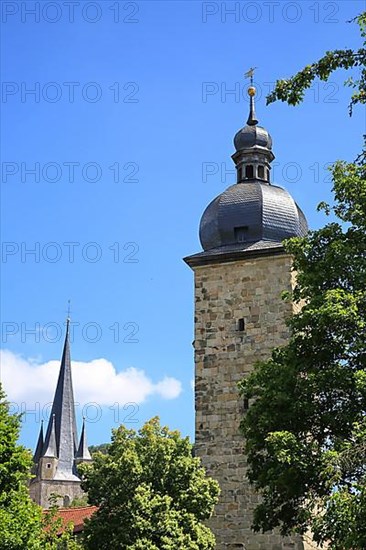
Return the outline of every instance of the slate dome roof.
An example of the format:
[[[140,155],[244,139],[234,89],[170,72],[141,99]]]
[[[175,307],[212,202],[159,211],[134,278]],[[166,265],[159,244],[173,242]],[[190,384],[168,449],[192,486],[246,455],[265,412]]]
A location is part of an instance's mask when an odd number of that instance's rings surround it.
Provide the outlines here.
[[[237,151],[244,149],[250,148],[256,146],[264,147],[270,150],[272,149],[272,139],[270,135],[265,128],[260,126],[250,125],[247,124],[244,128],[240,129],[236,134],[234,138],[234,146]]]
[[[304,236],[308,229],[306,218],[289,193],[284,189],[278,186],[265,184],[257,180],[252,181],[234,184],[212,201],[205,210],[201,219],[199,233],[201,244],[204,251],[225,246],[235,245],[241,242],[247,242],[270,241],[280,243],[285,239],[294,236]]]

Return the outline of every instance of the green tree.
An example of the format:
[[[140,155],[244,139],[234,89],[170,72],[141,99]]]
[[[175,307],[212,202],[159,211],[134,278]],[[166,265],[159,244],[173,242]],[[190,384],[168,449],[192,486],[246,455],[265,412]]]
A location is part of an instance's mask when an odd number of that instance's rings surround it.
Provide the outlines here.
[[[289,321],[290,337],[288,345],[274,350],[270,359],[257,365],[253,373],[240,383],[242,392],[252,403],[242,423],[249,463],[249,477],[264,497],[254,514],[254,529],[266,531],[279,525],[282,533],[313,531],[315,540],[320,543],[327,541],[333,550],[364,550],[366,546],[366,239],[366,169],[365,149],[354,163],[338,161],[331,168],[333,183],[334,205],[320,204],[327,214],[334,214],[335,221],[316,231],[310,231],[306,237],[291,239],[285,243],[285,250],[293,256],[293,267],[297,274],[297,282],[292,294],[284,296],[303,308]],[[329,52],[318,62],[310,65],[289,80],[279,81],[268,102],[280,99],[292,104],[299,103],[313,79],[319,77],[325,81],[335,69],[362,66],[359,81],[349,81],[356,90],[351,99],[351,106],[366,102],[365,48],[354,52],[349,50]],[[356,18],[365,40],[366,14]]]
[[[9,414],[9,407],[0,383],[0,550],[75,550],[80,547],[72,540],[70,529],[61,537],[56,536],[60,526],[55,521],[55,511],[46,518],[43,514],[42,509],[30,499],[28,491],[28,484],[32,462],[30,453],[17,443],[20,429],[20,416]]]
[[[17,443],[20,427],[20,420],[18,416],[9,414],[9,406],[5,399],[5,395],[0,385],[0,534],[0,550],[19,550],[39,548],[39,539],[42,527],[42,513],[40,508],[32,503],[28,493],[27,483],[31,466],[31,458],[29,452]]]
[[[305,92],[316,78],[327,81],[332,73],[339,69],[343,69],[360,68],[360,76],[355,81],[352,77],[346,81],[347,85],[354,89],[349,107],[351,115],[354,104],[360,103],[366,103],[366,55],[365,40],[363,46],[356,50],[349,49],[329,51],[318,61],[307,66],[290,79],[282,79],[277,81],[275,88],[271,94],[267,97],[267,104],[280,100],[286,102],[290,105],[298,105],[304,98]],[[361,37],[365,39],[366,35],[366,11],[353,20],[358,23],[360,29]]]
[[[107,453],[110,443],[104,443],[97,445],[93,445],[89,446],[89,450],[91,455],[93,456],[94,454],[95,453],[99,452],[105,454]]]
[[[209,518],[217,501],[219,490],[217,482],[207,477],[199,459],[192,456],[192,446],[187,438],[182,438],[178,432],[161,426],[158,418],[154,418],[143,426],[138,433],[121,426],[113,431],[112,442],[106,454],[96,453],[93,458],[93,463],[82,465],[83,487],[88,493],[88,499],[91,504],[96,505],[100,508],[87,523],[84,533],[84,544],[88,550],[209,550],[215,547],[214,537],[209,528],[204,525],[203,521]]]
[[[87,495],[82,496],[76,497],[71,501],[71,502],[69,506],[70,508],[85,507],[89,505]]]
[[[53,494],[50,499],[50,508],[42,513],[42,532],[40,537],[41,541],[41,548],[45,550],[82,550],[83,547],[79,541],[74,538],[72,534],[73,530],[73,526],[72,521],[66,526],[58,514],[59,508],[56,503],[59,495]]]

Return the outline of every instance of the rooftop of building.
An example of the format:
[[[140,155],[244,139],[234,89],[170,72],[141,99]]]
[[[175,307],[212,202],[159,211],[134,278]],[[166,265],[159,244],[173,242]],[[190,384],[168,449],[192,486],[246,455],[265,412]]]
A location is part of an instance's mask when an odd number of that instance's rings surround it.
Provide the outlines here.
[[[57,518],[60,518],[62,521],[62,526],[59,531],[58,534],[62,533],[71,522],[73,525],[73,533],[75,534],[79,533],[83,531],[84,525],[85,520],[91,517],[99,508],[95,506],[84,506],[86,507],[64,508],[60,508],[57,513]]]

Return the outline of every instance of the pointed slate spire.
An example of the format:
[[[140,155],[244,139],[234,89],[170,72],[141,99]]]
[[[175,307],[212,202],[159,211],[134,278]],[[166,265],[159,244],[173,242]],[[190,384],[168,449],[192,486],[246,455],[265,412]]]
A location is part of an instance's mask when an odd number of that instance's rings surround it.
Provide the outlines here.
[[[88,461],[92,460],[88,447],[87,442],[86,433],[85,422],[85,418],[83,418],[83,422],[81,435],[78,450],[76,455],[76,459],[80,461]]]
[[[56,477],[60,479],[65,479],[74,480],[76,472],[74,460],[77,447],[77,434],[74,399],[72,382],[69,335],[70,321],[69,316],[67,320],[65,341],[63,351],[59,375],[51,412],[51,416],[45,438],[44,453],[51,444],[52,434],[55,433],[55,450],[58,461]]]
[[[47,448],[45,444],[43,455],[45,457],[53,458],[57,458],[57,448],[56,444],[55,425],[55,416],[53,413],[52,417],[51,422],[52,420],[51,427],[50,436],[47,445]]]
[[[38,463],[42,455],[42,452],[44,447],[44,443],[43,424],[43,419],[41,422],[41,426],[39,435],[36,448],[34,454],[33,458],[33,462],[36,464]]]
[[[256,67],[252,67],[244,74],[245,78],[249,78],[250,80],[250,85],[247,91],[249,96],[250,96],[250,110],[249,115],[247,121],[247,125],[251,126],[255,126],[258,122],[255,112],[255,107],[254,98],[256,93],[256,89],[253,85],[254,79],[254,71],[258,68]]]
[[[256,90],[254,86],[250,86],[248,89],[248,94],[250,98],[250,108],[249,115],[247,121],[247,125],[252,126],[258,125],[258,121],[256,117],[255,108],[255,104],[254,99],[256,92]]]

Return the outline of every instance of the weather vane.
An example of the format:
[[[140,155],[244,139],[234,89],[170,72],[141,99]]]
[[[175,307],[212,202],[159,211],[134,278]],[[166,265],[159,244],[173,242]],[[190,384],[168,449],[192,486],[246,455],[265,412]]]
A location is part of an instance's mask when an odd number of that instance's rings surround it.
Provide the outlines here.
[[[245,78],[250,78],[250,84],[253,85],[254,73],[254,72],[257,68],[258,67],[253,67],[249,69],[244,75]]]

